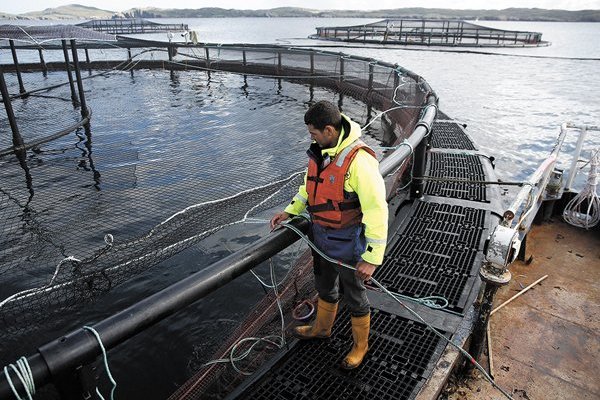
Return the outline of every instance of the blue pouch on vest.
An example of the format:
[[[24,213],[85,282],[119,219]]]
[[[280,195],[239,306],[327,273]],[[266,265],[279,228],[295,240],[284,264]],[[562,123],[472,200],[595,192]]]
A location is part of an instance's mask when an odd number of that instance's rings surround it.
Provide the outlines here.
[[[349,264],[354,265],[363,258],[360,257],[364,252],[366,248],[366,240],[364,236],[362,224],[339,229],[328,228],[314,223],[311,226],[312,239],[317,248],[333,259],[342,261]]]

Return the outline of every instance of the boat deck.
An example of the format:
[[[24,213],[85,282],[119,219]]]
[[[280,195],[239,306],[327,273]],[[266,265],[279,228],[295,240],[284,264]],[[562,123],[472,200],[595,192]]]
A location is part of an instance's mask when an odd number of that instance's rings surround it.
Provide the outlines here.
[[[515,399],[600,399],[600,383],[598,376],[600,365],[600,230],[588,231],[570,226],[556,218],[553,222],[533,227],[527,239],[527,258],[533,256],[531,263],[517,262],[511,268],[513,279],[509,284],[498,291],[494,303],[496,307],[534,281],[546,275],[546,279],[492,315],[490,327],[494,378],[499,385],[512,392]],[[448,399],[456,400],[485,399],[499,399],[498,393],[476,373],[477,377],[449,387]]]
[[[410,302],[406,302],[430,324],[457,343],[464,343],[471,324],[472,306],[480,286],[478,272],[481,265],[485,240],[499,221],[500,207],[498,189],[492,185],[457,182],[452,180],[492,181],[496,179],[490,160],[479,152],[462,125],[441,113],[433,126],[425,176],[450,180],[427,180],[423,197],[401,207],[401,198],[391,203],[391,212],[399,212],[390,228],[388,246],[383,264],[373,277],[393,292],[412,297],[441,296],[448,300],[448,309],[436,310]],[[413,399],[424,389],[432,374],[440,372],[439,359],[447,354],[447,346],[435,334],[386,295],[373,290],[368,292],[372,307],[372,320],[369,352],[360,368],[349,372],[338,367],[352,343],[349,314],[343,310],[337,321],[330,339],[319,341],[294,341],[250,378],[227,398],[278,399]],[[455,357],[442,368],[446,378],[456,361]],[[443,386],[443,380],[434,382],[436,396]]]

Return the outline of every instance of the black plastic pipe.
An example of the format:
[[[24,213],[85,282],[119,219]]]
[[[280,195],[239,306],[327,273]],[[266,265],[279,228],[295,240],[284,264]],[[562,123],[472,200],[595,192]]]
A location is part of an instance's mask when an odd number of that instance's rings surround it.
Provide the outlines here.
[[[239,251],[180,281],[110,317],[103,320],[92,326],[99,334],[106,349],[109,350],[190,304],[202,298],[235,279],[260,263],[267,260],[299,239],[298,235],[290,230],[282,228]],[[43,386],[63,373],[84,364],[91,362],[102,353],[94,336],[88,331],[81,328],[40,347],[37,354],[27,357],[36,387]],[[0,372],[0,399],[12,398],[12,391],[3,372]],[[308,222],[302,218],[290,223],[305,232],[308,228]],[[24,390],[18,378],[11,374],[13,384],[21,394]]]

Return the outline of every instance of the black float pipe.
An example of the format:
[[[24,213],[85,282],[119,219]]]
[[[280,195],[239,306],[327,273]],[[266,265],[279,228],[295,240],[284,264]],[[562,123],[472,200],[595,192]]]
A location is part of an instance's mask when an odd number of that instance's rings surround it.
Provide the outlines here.
[[[74,68],[76,76],[80,102],[81,108],[81,113],[83,118],[89,117],[89,111],[86,104],[84,92],[79,63],[76,42],[74,39],[71,39],[70,42],[72,53]]]
[[[70,87],[71,93],[71,97],[73,102],[79,104],[79,100],[76,93],[70,65],[69,57],[67,47],[66,40],[61,40],[63,51],[65,62],[65,68],[67,72]]]
[[[239,251],[180,281],[110,317],[92,326],[99,334],[106,350],[113,348],[156,323],[209,294],[247,272],[258,264],[270,258],[299,239],[297,234],[287,229],[282,228]],[[77,367],[91,362],[101,354],[99,344],[90,332],[81,328],[40,347],[37,354],[27,358],[36,387],[41,387],[60,375]],[[10,398],[12,391],[5,375],[0,372],[0,399]],[[290,223],[305,232],[308,228],[308,222],[302,218]],[[15,377],[12,382],[21,394],[24,390],[20,381]]]
[[[11,39],[9,42],[10,47],[17,77],[19,86],[20,94],[22,94],[26,93],[23,82],[19,66],[16,50],[14,43],[15,42]]]

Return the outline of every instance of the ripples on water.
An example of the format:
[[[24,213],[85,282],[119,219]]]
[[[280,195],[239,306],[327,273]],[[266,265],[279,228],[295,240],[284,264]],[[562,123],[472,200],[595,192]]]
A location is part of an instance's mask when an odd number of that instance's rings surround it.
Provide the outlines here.
[[[281,151],[298,155],[298,165],[303,165],[305,148],[308,142],[301,119],[308,100],[306,88],[284,82],[282,91],[271,81],[216,74],[209,81],[205,74],[152,71],[135,71],[133,75],[127,73],[87,81],[88,102],[95,112],[92,121],[94,162],[101,175],[99,184],[85,169],[76,172],[80,156],[62,152],[61,146],[73,149],[73,140],[66,138],[49,145],[55,152],[45,153],[44,164],[65,168],[65,180],[76,178],[71,184],[85,188],[98,184],[101,193],[123,193],[121,200],[127,199],[127,191],[143,193],[150,203],[157,188],[172,194],[168,199],[158,199],[162,214],[151,215],[136,207],[122,206],[117,196],[109,206],[140,219],[135,227],[123,227],[123,235],[135,233],[129,229],[151,226],[170,213],[202,200],[196,185],[209,186],[222,196],[237,190],[260,176],[268,180],[289,170],[252,167],[257,153],[245,144],[267,137],[265,153],[274,157]],[[482,24],[509,29],[538,30],[555,45],[546,48],[482,50],[512,55],[469,54],[372,48],[332,49],[400,64],[425,78],[439,95],[441,109],[451,116],[468,124],[468,130],[482,150],[497,158],[497,173],[502,179],[525,179],[550,151],[562,122],[568,120],[584,124],[599,124],[600,111],[600,62],[551,58],[543,59],[523,57],[518,55],[600,58],[599,25],[591,24],[482,22]],[[192,354],[205,352],[219,344],[216,334],[231,329],[227,321],[241,318],[248,306],[261,297],[262,290],[251,277],[242,277],[231,287],[225,288],[126,343],[109,354],[120,387],[116,393],[123,398],[163,398],[185,379]],[[115,290],[103,300],[48,329],[44,341],[65,333],[64,325],[76,326],[99,319],[215,261],[266,231],[264,226],[252,225],[215,235]],[[373,21],[359,19],[260,19],[260,31],[255,19],[196,19],[187,21],[205,41],[304,44],[332,44],[304,40],[318,26],[356,24]],[[223,169],[205,168],[200,175],[191,173],[185,163],[195,163],[203,150],[223,162]],[[364,123],[365,111],[352,101],[347,101],[349,112]],[[600,146],[600,136],[590,134],[587,150]],[[278,265],[287,265],[292,257],[290,251],[276,260]],[[54,100],[40,110],[40,118],[52,113]],[[195,186],[193,191],[177,191],[174,182]],[[334,94],[316,90],[316,98],[336,99]],[[76,113],[68,112],[58,116],[66,121],[78,119]],[[57,182],[38,182],[40,194]],[[575,137],[567,138],[566,152],[574,148]],[[33,346],[26,346],[22,351],[29,355]],[[227,166],[233,166],[234,174],[226,174]],[[158,387],[147,382],[168,382]],[[277,275],[283,276],[286,268],[280,268]],[[266,266],[258,268],[266,277]]]

